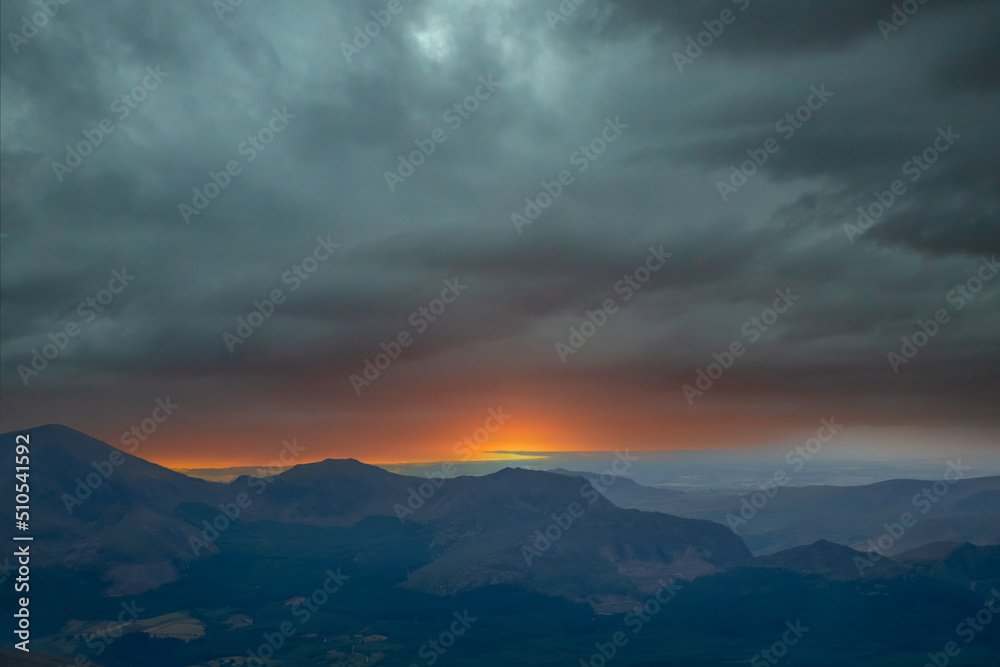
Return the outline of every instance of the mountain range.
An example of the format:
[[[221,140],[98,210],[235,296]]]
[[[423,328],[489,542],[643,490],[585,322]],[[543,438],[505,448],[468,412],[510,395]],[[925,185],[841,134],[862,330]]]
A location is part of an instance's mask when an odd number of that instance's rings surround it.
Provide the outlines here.
[[[479,477],[403,476],[352,459],[300,464],[271,477],[240,476],[225,484],[193,478],[143,460],[66,427],[51,424],[25,431],[31,442],[31,521],[35,655],[79,657],[106,665],[222,665],[224,659],[247,659],[287,621],[297,633],[286,636],[271,665],[326,664],[577,664],[587,660],[621,630],[630,641],[616,648],[616,665],[746,664],[798,619],[811,629],[799,652],[801,664],[909,665],[945,642],[962,615],[976,612],[1000,584],[1000,478],[958,478],[923,516],[912,500],[929,482],[899,480],[861,487],[780,488],[733,532],[726,515],[739,516],[742,497],[643,487],[622,476],[609,480],[587,473],[509,468]],[[983,629],[958,664],[986,664],[1000,652],[1000,623]],[[451,651],[422,653],[428,637],[439,635],[465,611],[477,619]],[[920,518],[887,548],[877,541],[907,510]],[[124,626],[114,626],[115,611],[129,599],[144,611]],[[13,477],[13,457],[6,458],[3,471]],[[101,634],[126,627],[119,640]],[[12,448],[15,433],[0,436]]]
[[[973,477],[958,460],[953,462],[958,471],[947,465],[941,465],[941,478],[936,481],[898,479],[859,486],[777,486],[769,481],[744,494],[669,489],[644,486],[624,477],[615,478],[611,484],[602,484],[598,474],[557,469],[551,472],[582,477],[591,482],[618,506],[666,513],[689,518],[707,519],[725,524],[741,536],[754,554],[767,554],[825,539],[861,550],[870,549],[869,541],[885,533],[884,523],[898,522],[901,515],[910,512],[917,521],[904,537],[886,551],[896,553],[936,541],[969,542],[979,544],[1000,544],[1000,476]]]

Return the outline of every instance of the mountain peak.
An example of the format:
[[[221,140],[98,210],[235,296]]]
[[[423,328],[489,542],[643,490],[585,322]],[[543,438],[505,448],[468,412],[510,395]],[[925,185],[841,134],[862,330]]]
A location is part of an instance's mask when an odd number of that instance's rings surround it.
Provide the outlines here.
[[[848,547],[825,539],[821,539],[811,544],[792,548],[756,558],[754,564],[765,567],[773,567],[791,570],[803,574],[817,574],[838,578],[854,578],[859,576],[854,558],[862,553]]]
[[[285,479],[303,479],[321,477],[331,477],[338,478],[346,476],[363,476],[368,477],[389,475],[393,474],[379,467],[364,463],[353,458],[339,459],[328,458],[317,462],[296,464],[279,475]]]

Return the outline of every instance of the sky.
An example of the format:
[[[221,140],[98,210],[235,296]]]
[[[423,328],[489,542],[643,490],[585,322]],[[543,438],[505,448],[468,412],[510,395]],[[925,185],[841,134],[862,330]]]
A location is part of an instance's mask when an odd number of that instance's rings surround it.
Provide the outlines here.
[[[828,418],[844,424],[843,442],[890,453],[904,450],[911,431],[942,454],[966,445],[995,450],[1000,442],[1000,280],[995,258],[1000,245],[1000,5],[994,2],[662,2],[630,0],[377,0],[370,2],[96,2],[44,5],[12,0],[0,5],[0,260],[0,431],[60,422],[160,464],[191,467],[265,464],[295,445],[297,461],[351,457],[373,463],[504,458],[516,452],[708,449],[750,449],[810,437]]]

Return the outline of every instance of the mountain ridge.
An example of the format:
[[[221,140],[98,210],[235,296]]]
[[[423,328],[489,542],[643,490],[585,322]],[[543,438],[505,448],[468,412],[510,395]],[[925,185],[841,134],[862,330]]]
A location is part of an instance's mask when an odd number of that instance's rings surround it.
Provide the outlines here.
[[[353,459],[332,459],[297,465],[277,475],[260,478],[245,475],[228,483],[203,481],[164,468],[68,428],[50,425],[22,431],[31,437],[33,483],[40,492],[33,504],[36,525],[49,527],[38,536],[50,539],[51,562],[95,569],[111,595],[142,592],[179,579],[195,561],[218,554],[217,534],[238,523],[249,539],[266,539],[272,525],[298,525],[350,529],[363,525],[401,526],[410,521],[425,538],[433,560],[416,569],[403,585],[418,590],[448,595],[505,582],[581,600],[604,588],[648,590],[663,576],[693,578],[748,561],[752,556],[740,538],[718,523],[617,507],[581,478],[511,467],[481,477],[430,478],[401,476]],[[566,583],[559,571],[576,568],[583,583]],[[591,590],[590,581],[606,582]]]

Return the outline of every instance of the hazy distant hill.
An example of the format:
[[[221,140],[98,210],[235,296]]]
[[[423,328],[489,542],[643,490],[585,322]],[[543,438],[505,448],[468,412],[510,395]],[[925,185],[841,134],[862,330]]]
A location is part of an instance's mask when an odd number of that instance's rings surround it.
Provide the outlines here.
[[[893,480],[862,486],[779,487],[760,509],[746,506],[757,493],[757,505],[765,498],[762,491],[740,495],[678,491],[642,486],[622,477],[606,488],[606,496],[619,506],[662,512],[690,518],[707,519],[730,525],[756,554],[764,554],[813,543],[825,539],[860,550],[867,550],[869,540],[877,539],[886,532],[885,523],[898,523],[903,513],[909,512],[918,521],[887,552],[896,553],[936,541],[970,542],[976,544],[1000,544],[1000,476],[960,479],[948,485],[940,496],[933,490],[933,482],[914,480]],[[592,475],[561,470],[563,474]],[[931,494],[926,498],[917,497],[926,490]]]
[[[864,554],[847,547],[825,540],[819,540],[813,544],[796,547],[776,553],[755,558],[753,562],[754,566],[784,569],[802,574],[815,574],[838,579],[853,579],[862,576],[854,560]],[[891,561],[881,560],[868,574],[883,574]]]

